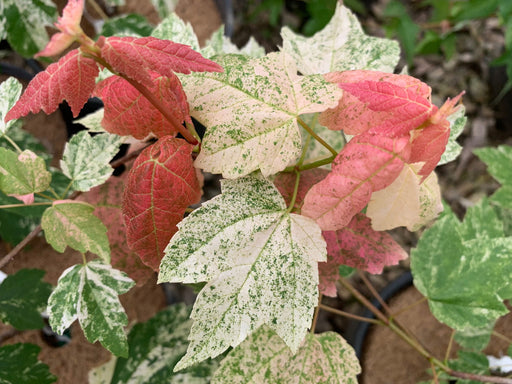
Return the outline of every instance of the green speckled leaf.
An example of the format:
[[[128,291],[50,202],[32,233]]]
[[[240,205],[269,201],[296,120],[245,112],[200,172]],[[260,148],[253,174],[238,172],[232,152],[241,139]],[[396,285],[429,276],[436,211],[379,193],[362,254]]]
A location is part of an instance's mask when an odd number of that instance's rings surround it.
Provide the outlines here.
[[[37,357],[41,348],[37,345],[25,343],[16,343],[18,344],[7,345],[0,347],[0,383],[5,384],[48,384],[56,382],[57,378],[51,373],[48,366],[38,361]]]
[[[69,200],[65,200],[56,202],[44,212],[41,223],[47,242],[56,250],[62,253],[68,246],[80,252],[84,253],[88,251],[97,255],[106,262],[110,262],[110,249],[107,234],[107,229],[103,224],[100,219],[93,214],[94,207],[86,203]]]
[[[491,199],[503,207],[510,209],[512,209],[512,167],[510,166],[512,163],[512,146],[503,145],[496,148],[483,148],[474,150],[474,153],[488,166],[488,171],[495,179],[501,183],[502,187],[495,192]]]
[[[320,334],[308,334],[304,342],[295,355],[276,334],[267,327],[262,327],[245,341],[230,352],[228,356],[222,361],[220,367],[215,374],[211,384],[293,384],[304,383],[327,384],[357,384],[357,375],[361,370],[358,360],[352,347],[339,335],[333,332],[328,332]]]
[[[13,151],[2,148],[0,148],[0,188],[6,195],[27,195],[32,193],[45,191],[49,187],[51,180],[51,175],[46,169],[46,165],[43,159],[31,151],[26,150],[19,154]]]
[[[129,354],[127,358],[118,358],[112,360],[89,375],[89,384],[164,384],[171,383],[176,384],[180,383],[187,384],[209,384],[212,376],[218,365],[217,360],[209,360],[177,373],[173,373],[173,368],[186,351],[188,343],[187,338],[190,330],[191,322],[189,318],[190,308],[181,303],[165,308],[145,323],[136,324],[130,331],[128,336]]]
[[[488,327],[472,328],[465,329],[462,331],[457,331],[455,334],[454,339],[459,345],[468,350],[479,351],[483,350],[489,343],[491,335],[493,331],[494,325],[494,320],[488,324]]]
[[[445,164],[454,160],[458,157],[462,150],[462,147],[455,141],[460,135],[463,132],[467,119],[465,115],[465,108],[461,105],[458,110],[454,113],[450,115],[447,119],[450,123],[450,136],[444,152],[438,165]]]
[[[206,43],[205,47],[201,51],[204,57],[210,58],[216,55],[225,54],[241,54],[256,58],[259,58],[265,56],[265,51],[263,47],[259,45],[255,39],[251,36],[245,46],[239,49],[224,33],[224,26],[222,26],[214,32]]]
[[[371,37],[364,33],[355,15],[339,2],[334,16],[324,29],[309,38],[294,33],[288,27],[284,27],[281,32],[283,40],[283,51],[293,56],[298,68],[301,73],[306,75],[321,74],[337,71],[356,70],[374,70],[392,73],[400,57],[400,50],[398,42],[387,39]]]
[[[296,351],[306,335],[318,297],[318,277],[317,262],[326,260],[326,246],[318,226],[308,218],[287,212],[284,200],[272,183],[259,176],[248,176],[234,180],[225,180],[222,185],[222,194],[209,201],[186,218],[179,225],[179,232],[171,239],[160,267],[159,281],[182,282],[187,283],[208,282],[199,294],[191,316],[194,321],[189,338],[191,342],[186,355],[176,366],[178,370],[210,357],[214,357],[225,351],[229,346],[236,346],[261,325],[267,324],[278,333],[292,350]]]
[[[128,348],[127,339],[123,328],[128,323],[126,314],[117,296],[125,293],[134,285],[133,281],[122,272],[114,269],[109,265],[97,261],[93,261],[86,264],[75,265],[65,270],[59,279],[58,284],[48,300],[48,311],[50,325],[55,332],[62,334],[77,318],[87,339],[92,343],[99,340],[103,346],[117,356],[128,356]]]
[[[161,39],[170,40],[174,42],[189,45],[193,50],[199,51],[200,49],[199,42],[191,24],[182,20],[181,18],[174,13],[172,13],[165,17],[162,21],[152,32],[151,36]]]
[[[272,53],[260,59],[253,59],[239,55],[226,55],[213,58],[224,68],[224,73],[196,73],[181,77],[191,108],[191,114],[207,127],[201,150],[195,165],[213,173],[222,173],[225,178],[241,177],[259,169],[266,176],[279,172],[300,155],[302,145],[300,132],[296,120],[300,114],[318,112],[336,106],[341,96],[341,91],[336,85],[327,83],[321,75],[309,76],[299,76],[291,57],[282,53]]]
[[[462,224],[452,212],[447,212],[430,228],[424,232],[417,246],[411,253],[411,267],[415,284],[419,291],[428,298],[431,311],[437,319],[457,330],[464,331],[471,328],[487,328],[489,324],[508,312],[502,301],[510,297],[512,276],[512,237],[505,237],[493,210],[484,199],[480,204],[470,208]]]
[[[178,0],[150,0],[157,11],[161,19],[163,19],[169,16],[174,10],[178,2]]]
[[[8,111],[12,108],[19,98],[21,94],[22,89],[22,85],[18,80],[13,77],[11,77],[6,80],[0,84],[0,136],[3,136],[18,120],[12,120],[7,123],[4,122],[4,118]]]
[[[10,324],[17,329],[21,330],[32,329],[41,329],[45,325],[40,314],[45,310],[48,299],[52,290],[52,285],[41,280],[45,273],[44,271],[36,269],[22,269],[14,274],[8,276],[0,285],[0,319],[5,323]]]
[[[95,186],[103,184],[113,173],[113,168],[108,164],[118,151],[120,146],[123,142],[123,138],[117,135],[104,133],[92,136],[86,131],[81,131],[73,136],[67,144],[66,144],[61,162],[61,167],[64,174],[72,180],[72,186],[75,190],[84,191],[88,191]]]
[[[105,109],[101,108],[96,111],[85,116],[79,119],[74,120],[74,124],[82,124],[90,132],[95,132],[106,133],[106,132],[101,123],[104,117],[104,110]]]
[[[45,26],[51,26],[57,17],[57,11],[54,4],[51,0],[3,0],[0,4],[0,19],[5,27],[7,34],[7,39],[12,48],[25,57],[31,57],[36,53],[44,48],[49,40]]]
[[[149,23],[145,17],[139,14],[130,14],[114,17],[106,20],[101,29],[100,35],[107,37],[112,36],[125,36],[142,37],[149,36],[153,30],[153,26]]]

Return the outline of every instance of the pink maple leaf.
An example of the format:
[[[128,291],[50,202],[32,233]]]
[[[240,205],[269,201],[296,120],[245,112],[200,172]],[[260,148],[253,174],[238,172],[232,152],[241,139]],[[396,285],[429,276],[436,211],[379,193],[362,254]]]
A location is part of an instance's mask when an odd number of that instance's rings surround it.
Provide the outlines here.
[[[328,253],[326,262],[318,262],[319,284],[319,292],[324,295],[331,297],[336,297],[337,290],[336,283],[339,279],[339,266],[340,264],[336,262],[330,254]]]
[[[362,213],[357,213],[345,228],[335,231],[323,231],[322,234],[327,244],[328,262],[319,264],[320,282],[320,287],[324,289],[324,294],[331,295],[334,283],[338,278],[338,266],[345,265],[367,271],[373,274],[380,274],[385,266],[394,265],[408,257],[407,253],[394,240],[387,232],[375,231],[371,228],[371,220]]]
[[[78,197],[77,200],[88,202],[96,207],[94,214],[101,219],[103,223],[107,228],[107,235],[109,240],[111,253],[111,263],[114,268],[119,269],[125,272],[138,284],[143,284],[153,275],[154,271],[150,268],[142,263],[137,254],[128,247],[126,235],[126,227],[123,220],[122,207],[122,199],[125,183],[128,178],[128,172],[126,171],[119,177],[112,177],[108,179],[106,183],[96,187]]]
[[[201,195],[200,187],[191,155],[194,146],[181,139],[167,136],[160,139],[154,144],[143,151],[136,160],[130,173],[123,200],[123,211],[124,219],[127,229],[127,239],[129,247],[136,252],[144,263],[156,271],[159,269],[160,262],[164,254],[164,250],[172,236],[177,232],[177,225],[183,218],[186,208],[190,205],[198,202]]]
[[[63,57],[57,62],[52,64],[44,71],[37,74],[29,84],[19,100],[7,114],[4,121],[7,121],[28,115],[30,113],[36,113],[42,110],[47,114],[54,112],[62,101],[66,100],[70,106],[74,117],[78,116],[79,112],[90,96],[95,86],[95,79],[99,70],[94,60],[83,56],[78,48],[71,51]]]
[[[343,130],[348,134],[354,135],[363,133],[371,129],[376,133],[389,135],[400,136],[420,125],[429,117],[429,111],[431,107],[430,97],[431,91],[427,85],[411,76],[391,74],[377,71],[361,70],[356,71],[334,72],[325,75],[326,80],[337,84],[345,91],[337,107],[327,110],[320,115],[319,123],[334,130]]]
[[[300,209],[303,203],[303,201],[307,193],[312,186],[318,183],[322,180],[330,173],[327,169],[316,168],[301,172],[294,208]],[[276,175],[273,182],[285,200],[286,204],[290,205],[293,194],[297,177],[295,173],[287,173],[283,172]]]
[[[373,192],[384,188],[392,183],[400,173],[405,163],[409,161],[410,151],[409,136],[392,138],[369,133],[366,133],[355,137],[346,145],[333,162],[332,171],[326,178],[312,187],[306,194],[302,208],[302,214],[314,219],[323,230],[335,230],[342,229],[351,221],[352,217],[367,205]]]
[[[35,57],[46,56],[55,56],[61,53],[67,48],[80,36],[84,34],[80,26],[80,23],[84,7],[84,0],[69,0],[63,11],[63,16],[58,18],[58,20],[55,24],[55,27],[61,31],[53,35],[50,41],[44,49],[35,55]]]
[[[130,135],[138,139],[143,139],[152,133],[157,137],[161,137],[169,135],[174,135],[178,132],[175,126],[150,102],[135,88],[123,78],[112,76],[97,84],[94,94],[100,97],[104,103],[104,117],[102,121],[103,127],[109,132],[121,135]],[[151,92],[174,117],[180,123],[185,121],[191,123],[188,103],[180,81],[173,73],[170,78],[151,72],[151,83],[148,87]]]
[[[108,37],[106,38],[102,36],[98,41],[98,45],[101,49],[101,57],[111,65],[113,69],[143,84],[151,82],[151,77],[148,71],[156,72],[164,76],[171,77],[177,72],[181,73],[188,74],[192,71],[199,72],[207,71],[218,72],[222,72],[222,67],[216,63],[203,57],[201,54],[195,51],[189,46],[166,40],[159,39],[152,37],[134,38],[136,37]]]

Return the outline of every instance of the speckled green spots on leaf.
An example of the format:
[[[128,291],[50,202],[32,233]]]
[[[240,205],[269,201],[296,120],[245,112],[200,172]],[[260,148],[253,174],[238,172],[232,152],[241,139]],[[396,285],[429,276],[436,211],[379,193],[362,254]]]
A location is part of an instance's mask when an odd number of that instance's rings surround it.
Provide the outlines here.
[[[39,346],[27,343],[17,343],[15,344],[7,345],[0,347],[0,382],[3,384],[48,384],[56,382],[57,378],[51,373],[48,366],[38,361],[37,357],[41,349]]]
[[[225,180],[222,185],[222,194],[209,201],[186,218],[179,225],[179,231],[173,238],[166,249],[160,268],[159,282],[165,281],[191,283],[208,282],[198,295],[191,317],[194,321],[189,339],[191,343],[185,357],[175,366],[178,370],[223,352],[230,346],[236,346],[261,325],[267,324],[274,329],[290,348],[296,351],[302,342],[309,326],[318,297],[318,277],[317,262],[326,259],[326,246],[318,226],[311,220],[305,217],[288,213],[283,199],[273,184],[259,175],[251,175],[234,180]]]
[[[356,17],[349,9],[338,3],[335,14],[325,28],[309,38],[296,34],[287,27],[282,28],[281,34],[283,41],[282,50],[292,56],[300,72],[305,75],[322,74],[337,71],[356,70],[374,70],[392,73],[400,57],[400,50],[398,42],[392,40],[367,36],[363,31]]]
[[[212,58],[224,68],[224,73],[196,73],[181,77],[191,108],[191,114],[207,127],[201,150],[195,165],[209,172],[222,173],[225,178],[241,177],[259,169],[266,176],[277,173],[299,157],[302,148],[301,137],[296,118],[301,114],[319,112],[336,106],[341,96],[341,91],[336,85],[327,83],[321,75],[309,76],[299,76],[291,57],[282,53],[272,53],[262,58],[253,59],[240,55],[217,56]],[[245,133],[238,138],[233,138],[229,133],[239,129]]]
[[[459,222],[453,212],[447,212],[430,228],[426,230],[419,241],[418,245],[411,253],[411,265],[415,285],[421,293],[428,298],[431,311],[437,319],[457,330],[488,328],[489,324],[508,312],[502,301],[512,297],[512,237],[505,237],[502,224],[493,208],[484,200],[469,209],[463,222]]]
[[[263,47],[259,45],[257,41],[251,36],[246,44],[242,48],[238,48],[224,33],[224,26],[222,26],[214,32],[206,43],[204,48],[202,48],[201,53],[208,58],[218,55],[235,53],[233,54],[241,54],[256,58],[265,56],[265,51]]]
[[[92,188],[105,182],[113,172],[113,168],[108,164],[116,154],[123,141],[121,136],[104,133],[92,136],[86,131],[81,131],[73,136],[66,144],[61,162],[61,167],[64,174],[72,180],[72,186],[75,190],[84,191],[88,191]]]
[[[128,349],[127,338],[124,332],[124,327],[128,323],[126,314],[117,296],[126,292],[135,284],[124,273],[98,261],[93,261],[83,265],[76,265],[65,270],[59,279],[58,284],[48,301],[48,312],[50,325],[54,331],[60,334],[76,320],[78,320],[87,339],[92,343],[99,340],[103,346],[117,356],[128,356]]]
[[[177,43],[189,45],[193,50],[199,51],[200,49],[198,40],[191,24],[182,20],[181,18],[174,13],[171,13],[165,17],[159,25],[155,28],[151,34],[151,36],[161,39],[171,40]]]
[[[248,339],[231,351],[221,363],[212,380],[212,384],[291,384],[304,383],[327,384],[357,384],[357,375],[361,370],[358,360],[352,347],[339,335],[333,332],[328,332],[320,334],[308,334],[304,342],[295,355],[272,330],[264,326],[251,335]]]
[[[445,164],[454,160],[461,154],[462,148],[456,141],[456,140],[460,135],[463,132],[467,119],[465,115],[465,108],[461,105],[458,110],[446,119],[450,122],[450,135],[448,143],[447,143],[445,152],[444,152],[438,165]]]
[[[0,137],[7,133],[7,131],[19,120],[12,120],[7,123],[4,122],[4,118],[8,111],[12,108],[19,98],[21,94],[22,89],[22,85],[18,80],[13,77],[11,77],[6,80],[0,84]]]
[[[97,255],[106,262],[110,262],[110,249],[107,234],[107,229],[103,224],[100,219],[93,214],[94,207],[86,203],[68,200],[56,202],[44,212],[41,223],[47,242],[56,250],[62,253],[68,246],[80,252],[84,253],[88,251]]]

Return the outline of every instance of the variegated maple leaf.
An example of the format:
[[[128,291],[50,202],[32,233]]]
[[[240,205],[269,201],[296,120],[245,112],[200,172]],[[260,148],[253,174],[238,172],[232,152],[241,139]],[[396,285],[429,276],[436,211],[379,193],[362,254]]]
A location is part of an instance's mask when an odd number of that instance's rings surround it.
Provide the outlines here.
[[[177,225],[182,219],[187,207],[199,201],[201,192],[195,168],[193,166],[191,154],[193,146],[182,139],[167,136],[160,139],[154,144],[143,151],[136,160],[131,170],[124,194],[123,207],[123,213],[127,231],[127,241],[130,248],[136,252],[144,263],[155,270],[158,270],[166,246],[171,238],[178,229]]]

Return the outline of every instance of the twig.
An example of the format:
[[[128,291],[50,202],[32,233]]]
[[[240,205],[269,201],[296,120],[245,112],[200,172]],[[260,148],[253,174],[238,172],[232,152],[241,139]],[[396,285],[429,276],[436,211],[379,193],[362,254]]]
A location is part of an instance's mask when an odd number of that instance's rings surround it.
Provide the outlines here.
[[[451,376],[463,379],[488,383],[503,384],[512,384],[512,380],[511,378],[495,376],[482,375],[450,370],[446,372]]]
[[[14,258],[21,250],[41,232],[42,228],[40,224],[31,232],[18,244],[5,256],[0,260],[0,268],[2,268]]]
[[[371,318],[360,316],[334,308],[327,306],[323,304],[320,304],[319,307],[321,309],[335,314],[360,321],[366,322],[374,324],[381,325],[382,323],[381,321]]]

